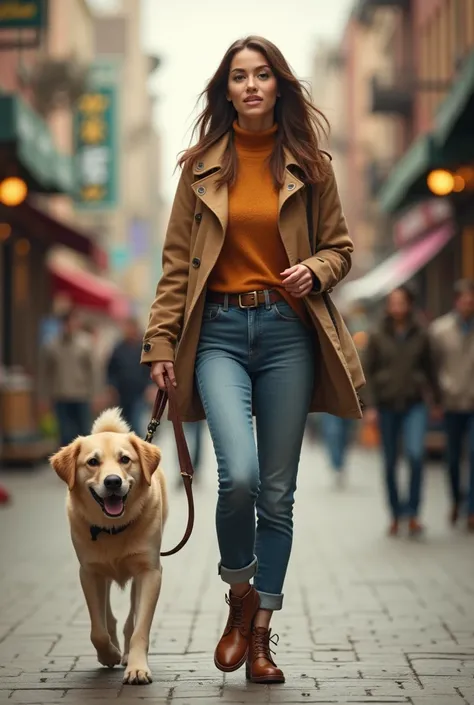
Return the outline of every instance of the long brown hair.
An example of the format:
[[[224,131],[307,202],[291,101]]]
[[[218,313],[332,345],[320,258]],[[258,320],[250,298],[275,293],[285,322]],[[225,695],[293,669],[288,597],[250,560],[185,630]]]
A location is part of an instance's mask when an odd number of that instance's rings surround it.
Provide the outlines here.
[[[285,165],[284,148],[288,149],[298,164],[307,183],[319,183],[328,172],[327,162],[319,147],[321,136],[328,136],[329,123],[323,114],[313,105],[309,90],[295,77],[281,51],[269,40],[256,36],[250,36],[233,43],[224,56],[217,70],[200,96],[205,102],[205,107],[196,120],[193,131],[193,138],[197,133],[198,143],[183,152],[178,162],[179,166],[187,165],[201,158],[208,149],[229,132],[229,137],[218,185],[234,184],[237,172],[237,156],[233,140],[232,126],[237,114],[233,104],[227,100],[227,89],[231,63],[235,54],[247,48],[260,52],[265,56],[277,80],[279,95],[275,107],[275,120],[278,125],[274,149],[269,162],[275,185],[279,188],[283,185]]]

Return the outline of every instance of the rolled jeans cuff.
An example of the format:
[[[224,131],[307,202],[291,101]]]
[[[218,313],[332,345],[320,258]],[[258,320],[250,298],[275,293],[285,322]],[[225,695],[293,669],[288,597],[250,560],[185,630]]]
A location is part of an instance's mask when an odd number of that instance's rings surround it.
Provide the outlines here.
[[[254,558],[250,564],[240,569],[229,569],[224,567],[220,561],[218,565],[218,572],[224,582],[231,584],[241,583],[246,582],[253,578],[257,571],[257,558],[255,555]]]
[[[260,600],[260,609],[264,609],[272,611],[277,611],[282,609],[284,594],[274,594],[262,592],[257,590]]]

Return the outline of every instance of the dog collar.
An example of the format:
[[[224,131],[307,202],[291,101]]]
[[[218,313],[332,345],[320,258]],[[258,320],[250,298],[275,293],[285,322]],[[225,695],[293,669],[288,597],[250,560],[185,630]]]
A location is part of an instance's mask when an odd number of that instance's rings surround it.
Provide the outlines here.
[[[103,532],[113,536],[122,532],[130,526],[131,522],[126,524],[118,527],[114,527],[108,528],[95,525],[90,526],[91,541],[96,541],[99,534]]]

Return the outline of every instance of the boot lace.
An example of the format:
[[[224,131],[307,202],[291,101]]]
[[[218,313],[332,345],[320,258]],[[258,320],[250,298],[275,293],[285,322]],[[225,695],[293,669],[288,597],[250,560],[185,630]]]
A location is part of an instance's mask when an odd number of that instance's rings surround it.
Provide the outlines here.
[[[271,654],[275,655],[276,651],[272,650],[270,644],[278,647],[279,639],[279,635],[275,633],[274,634],[269,630],[262,631],[255,629],[253,632],[253,655],[254,659],[263,658],[268,660],[274,665],[274,661]]]
[[[238,604],[233,604],[227,595],[225,596],[226,602],[230,609],[229,615],[228,628],[240,628],[243,624],[243,605],[240,601]]]

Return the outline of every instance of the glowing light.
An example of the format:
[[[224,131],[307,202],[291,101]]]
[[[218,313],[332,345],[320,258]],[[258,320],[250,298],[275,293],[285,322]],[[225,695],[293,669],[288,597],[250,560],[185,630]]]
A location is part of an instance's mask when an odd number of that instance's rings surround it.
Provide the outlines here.
[[[431,171],[428,175],[427,180],[428,187],[432,193],[438,196],[443,196],[451,193],[454,189],[455,180],[453,175],[448,171],[441,169]]]
[[[21,179],[17,177],[9,177],[0,182],[0,202],[7,206],[16,206],[22,203],[25,199],[28,192],[28,188],[25,182]]]
[[[453,191],[458,193],[459,192],[463,191],[466,185],[465,180],[461,175],[455,173],[454,178]]]

